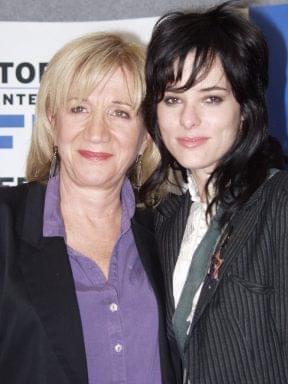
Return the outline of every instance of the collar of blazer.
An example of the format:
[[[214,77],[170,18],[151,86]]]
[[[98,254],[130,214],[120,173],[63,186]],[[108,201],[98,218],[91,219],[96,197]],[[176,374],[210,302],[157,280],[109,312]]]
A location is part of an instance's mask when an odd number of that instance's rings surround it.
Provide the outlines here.
[[[43,226],[43,212],[45,196],[45,187],[37,183],[27,183],[28,190],[21,220],[22,225],[20,251],[20,262],[25,282],[33,305],[41,320],[60,363],[68,378],[70,383],[88,383],[88,378],[84,343],[83,339],[80,315],[75,291],[73,278],[68,256],[63,238],[57,237],[44,238],[42,234]]]
[[[145,270],[148,276],[150,283],[159,302],[163,303],[164,297],[164,288],[162,282],[162,273],[158,255],[157,246],[153,229],[153,217],[150,210],[142,209],[137,208],[135,214],[135,215],[132,219],[132,229],[137,249],[141,260]]]
[[[159,343],[161,363],[162,377],[163,383],[170,383],[175,382],[174,374],[171,370],[172,364],[172,358],[170,354],[170,350],[167,343],[165,312],[165,296],[163,278],[161,267],[158,255],[158,250],[153,229],[153,213],[151,209],[136,209],[135,215],[132,220],[132,230],[139,255],[157,300],[159,317]],[[175,366],[174,368],[180,384],[182,373],[182,369],[180,366],[180,360],[178,361],[177,355],[173,353]]]
[[[179,253],[183,236],[191,205],[192,204],[189,192],[188,190],[184,195],[171,195],[160,204],[154,211],[154,221],[155,235],[159,248],[162,267],[164,271],[165,286],[167,291],[167,300],[168,318],[172,319],[175,308],[173,293],[173,273]],[[172,335],[172,328],[170,332]]]

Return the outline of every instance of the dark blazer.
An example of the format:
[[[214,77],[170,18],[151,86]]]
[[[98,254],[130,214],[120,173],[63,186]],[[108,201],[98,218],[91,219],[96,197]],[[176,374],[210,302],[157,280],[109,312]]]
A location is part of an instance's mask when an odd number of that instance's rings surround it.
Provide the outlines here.
[[[87,384],[88,380],[84,344],[80,317],[69,260],[63,238],[59,237],[46,238],[42,237],[45,187],[37,183],[30,183],[20,186],[0,189],[0,380],[1,384]],[[140,256],[153,288],[158,302],[159,316],[159,342],[163,383],[176,383],[166,337],[163,304],[164,300],[161,267],[157,263],[156,248],[153,235],[133,219],[132,228]]]
[[[258,189],[233,219],[231,223],[232,232],[222,254],[224,261],[221,267],[218,281],[208,275],[204,283],[191,327],[188,344],[189,370],[190,384],[288,384],[288,172],[279,172],[263,184]],[[185,195],[172,197],[163,202],[154,212],[156,238],[158,242],[167,293],[168,334],[171,342],[175,344],[171,320],[175,309],[173,298],[172,278],[191,204],[189,193]]]

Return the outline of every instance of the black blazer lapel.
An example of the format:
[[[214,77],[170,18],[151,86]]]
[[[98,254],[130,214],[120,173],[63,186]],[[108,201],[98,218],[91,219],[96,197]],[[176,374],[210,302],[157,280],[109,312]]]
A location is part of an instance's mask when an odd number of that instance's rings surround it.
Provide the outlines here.
[[[159,259],[157,246],[154,233],[152,232],[153,228],[153,217],[149,214],[148,210],[138,210],[135,216],[132,220],[132,230],[140,258],[156,297],[158,306],[159,322],[159,343],[161,362],[162,379],[163,383],[178,383],[182,382],[182,372],[180,359],[176,352],[171,354],[167,338],[165,308],[165,294],[163,276]]]
[[[152,226],[153,224],[151,220],[149,224],[147,221],[149,218],[143,210],[144,216],[140,210],[136,214],[136,215],[132,220],[132,229],[135,241],[141,261],[148,276],[151,285],[156,295],[157,299],[161,301],[163,297],[164,292],[164,288],[161,282],[161,277],[162,273],[157,252],[157,247],[154,235],[151,229],[150,223]],[[146,222],[144,225],[143,221],[143,217]]]
[[[32,184],[28,192],[23,221],[22,240],[20,247],[21,256],[20,261],[25,282],[33,305],[41,320],[57,356],[68,378],[70,383],[88,383],[88,378],[85,353],[80,316],[74,286],[72,273],[63,238],[52,237],[44,239],[42,235],[43,221],[43,212],[45,189],[37,184]]]
[[[155,231],[161,259],[161,262],[165,277],[165,283],[168,295],[168,311],[171,318],[175,309],[175,306],[173,296],[173,273],[179,255],[181,244],[190,210],[192,204],[189,192],[184,195],[176,196],[163,202],[157,209],[157,215],[155,215]]]

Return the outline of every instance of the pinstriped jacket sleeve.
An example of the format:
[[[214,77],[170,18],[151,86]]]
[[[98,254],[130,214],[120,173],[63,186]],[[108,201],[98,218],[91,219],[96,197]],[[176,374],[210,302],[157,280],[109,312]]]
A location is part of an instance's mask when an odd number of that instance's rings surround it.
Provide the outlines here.
[[[273,283],[274,289],[274,295],[271,296],[271,316],[275,321],[275,325],[277,332],[277,336],[279,339],[283,349],[282,351],[284,359],[286,363],[286,372],[288,375],[288,183],[283,183],[282,187],[274,191],[271,206],[272,210],[271,227],[271,235],[274,252],[270,255],[273,259],[273,264],[272,264],[274,279]]]

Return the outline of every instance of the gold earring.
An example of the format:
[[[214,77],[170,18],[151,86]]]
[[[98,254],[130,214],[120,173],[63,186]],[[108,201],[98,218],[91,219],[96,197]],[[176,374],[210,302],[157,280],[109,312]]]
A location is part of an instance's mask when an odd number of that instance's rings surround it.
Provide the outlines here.
[[[244,119],[245,118],[241,117],[240,122],[240,130],[242,130],[243,126]]]
[[[56,171],[57,167],[58,159],[58,148],[55,144],[53,147],[53,154],[50,167],[49,175],[49,179],[55,176]]]
[[[136,160],[136,189],[139,191],[142,185],[142,154],[138,154]]]

